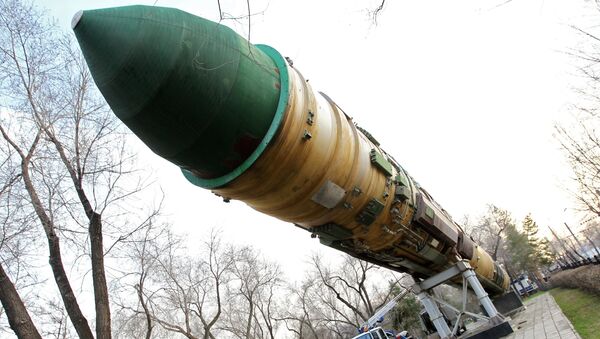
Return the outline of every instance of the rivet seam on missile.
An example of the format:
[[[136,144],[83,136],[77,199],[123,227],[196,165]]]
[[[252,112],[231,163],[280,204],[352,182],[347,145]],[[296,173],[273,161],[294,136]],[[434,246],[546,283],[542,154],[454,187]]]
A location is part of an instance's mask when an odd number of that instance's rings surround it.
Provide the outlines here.
[[[374,136],[363,128],[354,123],[354,124],[359,131],[369,140],[376,146],[379,146],[380,144],[374,137]]]
[[[303,138],[304,140],[308,140],[312,138],[312,134],[307,130],[305,129],[303,133]]]
[[[293,68],[293,61],[290,57],[286,56],[285,59],[289,65],[289,66]]]
[[[312,126],[314,121],[314,114],[313,112],[309,110],[308,113],[307,124]]]

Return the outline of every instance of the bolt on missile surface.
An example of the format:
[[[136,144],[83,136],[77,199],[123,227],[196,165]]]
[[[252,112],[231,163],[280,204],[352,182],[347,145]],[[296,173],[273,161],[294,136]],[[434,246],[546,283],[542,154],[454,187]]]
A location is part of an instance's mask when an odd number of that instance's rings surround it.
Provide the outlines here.
[[[315,92],[301,74],[274,48],[264,45],[254,45],[227,27],[176,9],[145,6],[129,6],[79,12],[73,17],[72,26],[96,84],[116,115],[154,152],[181,168],[184,176],[193,184],[212,191],[223,198],[243,201],[255,210],[294,224],[316,235],[323,244],[387,268],[425,278],[443,270],[460,259],[469,260],[483,286],[492,294],[502,294],[509,286],[509,276],[484,250],[470,239],[441,206],[384,150],[373,136],[357,125],[325,94]]]

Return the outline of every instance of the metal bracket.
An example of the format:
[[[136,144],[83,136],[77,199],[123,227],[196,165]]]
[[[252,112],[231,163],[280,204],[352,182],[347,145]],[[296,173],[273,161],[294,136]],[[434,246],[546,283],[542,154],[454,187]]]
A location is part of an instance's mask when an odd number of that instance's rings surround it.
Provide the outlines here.
[[[393,174],[393,168],[392,166],[387,160],[377,149],[373,148],[370,153],[370,159],[371,163],[375,165],[375,167],[382,171],[387,177],[391,177]]]
[[[372,198],[356,217],[356,220],[363,225],[368,226],[372,224],[381,213],[383,210],[385,205],[381,202],[375,198]]]

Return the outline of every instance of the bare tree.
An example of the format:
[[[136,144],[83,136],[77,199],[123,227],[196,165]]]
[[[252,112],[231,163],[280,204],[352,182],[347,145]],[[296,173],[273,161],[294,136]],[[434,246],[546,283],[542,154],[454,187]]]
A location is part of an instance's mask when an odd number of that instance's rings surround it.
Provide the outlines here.
[[[471,226],[466,229],[468,235],[472,237],[476,242],[489,252],[494,260],[503,256],[498,252],[502,250],[502,244],[505,232],[510,227],[515,225],[515,221],[509,211],[502,209],[492,204],[488,204],[486,213],[476,225]]]
[[[333,268],[324,262],[321,256],[315,254],[311,259],[311,271],[306,281],[293,290],[297,304],[290,313],[281,318],[288,328],[292,328],[294,333],[305,332],[312,333],[315,337],[334,338],[344,338],[350,336],[380,308],[388,302],[401,287],[402,276],[374,265],[349,256],[344,256],[340,267]],[[323,336],[323,331],[329,334]]]
[[[281,305],[282,301],[278,292],[282,289],[280,284],[284,281],[280,278],[276,278],[267,283],[262,290],[256,306],[259,313],[261,321],[257,321],[258,324],[263,323],[266,329],[266,334],[263,336],[271,339],[275,339],[275,334],[279,326],[276,320],[281,311],[280,308],[285,306]],[[277,273],[281,275],[281,272]]]
[[[179,240],[169,230],[170,225],[161,224],[151,220],[143,233],[139,233],[127,241],[128,246],[121,261],[122,265],[128,264],[132,267],[122,267],[123,276],[118,280],[118,290],[116,303],[117,307],[116,314],[116,336],[125,338],[136,337],[149,339],[156,336],[161,328],[156,326],[151,303],[153,292],[151,288],[153,276],[160,267],[159,257],[171,248],[178,246]],[[158,333],[158,336],[165,336],[165,333]]]
[[[597,244],[600,243],[600,227],[597,222],[590,222],[585,224],[580,232],[586,239],[591,245],[594,249],[600,259],[600,249]]]
[[[577,236],[573,231],[569,225],[565,222],[566,223],[563,223],[571,235],[573,240],[575,241],[579,250],[584,250],[585,247],[583,245]],[[584,259],[584,260],[587,259],[587,255]],[[593,242],[592,243],[593,245]]]
[[[589,116],[582,117],[577,127],[567,127],[560,125],[556,127],[556,135],[571,167],[573,175],[573,180],[576,184],[577,188],[572,193],[577,203],[578,210],[585,213],[591,213],[597,217],[600,216],[600,174],[600,139],[595,131],[598,121],[596,114],[589,113]],[[582,116],[586,113],[580,113]]]
[[[321,327],[322,323],[318,315],[318,306],[316,305],[317,295],[316,291],[317,289],[315,281],[312,277],[307,277],[302,283],[288,286],[288,292],[287,299],[292,307],[288,307],[281,316],[274,320],[284,323],[287,330],[295,335],[299,338],[315,339],[319,337],[316,330]]]
[[[386,0],[379,0],[378,4],[372,9],[368,9],[368,13],[372,23],[377,26],[378,20],[384,9],[386,2]]]
[[[580,253],[579,252],[576,247],[572,244],[568,242],[563,238],[558,236],[556,232],[550,227],[549,228],[549,229],[554,237],[555,239],[564,251],[564,253],[570,257],[570,258],[574,263],[579,261],[578,256],[581,260],[585,260],[584,256]],[[573,254],[574,252],[577,256],[577,257]]]
[[[232,263],[233,275],[234,279],[230,287],[228,302],[228,312],[229,324],[224,328],[239,338],[269,338],[274,339],[275,335],[274,313],[277,300],[276,291],[282,281],[281,277],[282,273],[278,265],[261,258],[259,252],[250,247],[235,248],[232,253],[234,257]]]
[[[171,241],[164,254],[159,257],[159,269],[152,278],[157,282],[157,286],[152,293],[153,295],[151,299],[152,319],[162,326],[165,330],[178,333],[190,339],[205,337],[197,315],[203,315],[202,309],[206,306],[202,286],[207,283],[204,267],[197,261],[178,253],[177,243]],[[207,337],[210,337],[211,331],[206,331]]]
[[[48,244],[50,266],[67,314],[80,338],[94,338],[92,330],[79,304],[69,276],[66,271],[61,240],[68,242],[67,255],[77,263],[89,259],[89,266],[85,265],[84,270],[91,268],[95,311],[95,330],[98,338],[111,338],[111,317],[105,261],[106,256],[133,234],[146,226],[144,217],[133,223],[137,210],[128,221],[121,217],[130,210],[126,200],[141,190],[145,185],[132,170],[134,161],[127,151],[124,131],[96,89],[82,56],[69,39],[64,37],[44,14],[30,3],[18,0],[0,0],[0,80],[0,105],[5,114],[0,121],[0,132],[4,141],[10,146],[12,158],[19,163],[17,175],[23,185],[29,201],[28,209],[41,226]]]
[[[30,316],[14,285],[10,280],[0,263],[0,300],[5,311],[11,328],[19,338],[41,338],[41,337]]]
[[[572,181],[576,186],[570,191],[575,199],[577,209],[585,215],[591,215],[596,218],[600,217],[600,136],[597,131],[600,126],[599,112],[600,104],[600,96],[598,91],[600,87],[600,37],[596,27],[587,28],[573,27],[582,39],[581,47],[577,47],[568,52],[573,57],[583,83],[575,89],[578,98],[577,102],[573,103],[571,109],[572,117],[571,121],[564,121],[555,125],[555,137],[562,149],[565,157],[572,170]]]
[[[19,113],[23,111],[23,119],[29,122],[31,139],[28,143],[22,142],[15,137],[9,135],[10,132],[0,125],[0,131],[3,137],[11,146],[21,160],[20,174],[36,214],[42,225],[47,238],[50,255],[50,263],[56,281],[72,321],[80,337],[93,338],[91,330],[77,303],[67,275],[63,266],[59,239],[56,233],[56,227],[51,212],[45,208],[32,177],[33,163],[32,159],[44,141],[44,129],[49,130],[47,123],[56,120],[45,110],[48,106],[46,99],[53,94],[49,81],[53,76],[49,71],[59,67],[59,62],[49,55],[56,56],[51,51],[49,44],[54,38],[50,28],[45,24],[42,15],[31,6],[15,1],[3,1],[0,20],[3,26],[2,53],[6,61],[3,65],[2,77],[10,83],[12,90],[8,89],[5,95],[15,98],[12,109]]]
[[[20,178],[18,171],[18,164],[14,163],[12,148],[4,142],[0,144],[0,301],[3,307],[0,315],[5,314],[12,330],[20,337],[40,337],[38,332],[17,290],[16,283],[33,284],[34,280],[27,279],[31,268],[29,264],[29,252],[26,243],[33,248],[37,247],[35,239],[32,235],[34,227],[22,209],[23,199],[16,193],[21,191]],[[15,282],[10,278],[11,268],[14,274]]]
[[[121,281],[122,291],[117,310],[118,336],[129,337],[161,337],[179,335],[188,338],[220,338],[227,337],[250,338],[275,338],[279,323],[275,320],[279,312],[280,290],[282,283],[280,267],[276,264],[264,259],[258,251],[248,246],[238,247],[223,243],[218,231],[212,230],[194,251],[188,248],[183,238],[172,233],[167,226],[154,224],[144,232],[129,240],[131,246],[129,259],[133,264],[132,269],[124,268],[125,275]]]
[[[131,307],[129,302],[123,302],[120,306],[130,319],[144,320],[145,331],[135,330],[137,334],[144,333],[145,338],[150,338],[155,331],[155,324],[168,333],[176,333],[188,338],[216,338],[220,330],[217,325],[221,319],[225,302],[227,286],[234,278],[232,248],[221,243],[218,233],[214,230],[203,244],[198,255],[190,255],[182,239],[163,227],[159,232],[147,232],[142,241],[136,243],[132,258],[137,262],[134,274],[136,280],[128,286],[137,295],[138,307]]]
[[[19,338],[41,338],[41,337],[28,312],[16,288],[4,268],[4,256],[0,256],[0,267],[0,301],[8,319],[11,328]],[[29,231],[23,228],[17,215],[18,211],[13,211],[14,204],[10,201],[10,191],[19,177],[15,175],[10,170],[2,173],[4,178],[0,189],[0,198],[2,202],[2,209],[0,213],[2,217],[2,232],[0,235],[0,253],[4,253],[4,249],[8,248],[8,252],[12,252],[13,256],[22,259],[20,251],[15,249],[12,245],[12,239],[17,235]],[[8,169],[10,159],[8,153],[2,164]]]

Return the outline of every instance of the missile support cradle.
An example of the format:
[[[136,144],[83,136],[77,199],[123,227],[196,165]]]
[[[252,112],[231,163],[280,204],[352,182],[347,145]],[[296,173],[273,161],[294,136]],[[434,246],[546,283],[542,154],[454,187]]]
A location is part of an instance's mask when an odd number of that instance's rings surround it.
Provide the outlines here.
[[[450,216],[380,145],[372,135],[360,127],[327,95],[313,91],[309,83],[277,50],[265,45],[253,45],[227,27],[175,9],[143,6],[130,6],[80,12],[74,17],[72,25],[95,81],[116,115],[157,154],[180,167],[185,177],[193,184],[212,191],[226,200],[233,199],[243,201],[254,209],[307,230],[325,244],[354,256],[400,272],[407,272],[420,279],[427,279],[466,259],[487,292],[497,296],[508,289],[510,280],[506,272],[452,220]],[[458,285],[460,276],[451,280]]]

